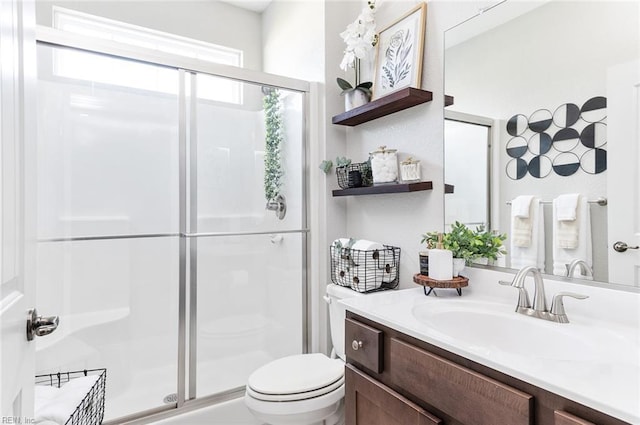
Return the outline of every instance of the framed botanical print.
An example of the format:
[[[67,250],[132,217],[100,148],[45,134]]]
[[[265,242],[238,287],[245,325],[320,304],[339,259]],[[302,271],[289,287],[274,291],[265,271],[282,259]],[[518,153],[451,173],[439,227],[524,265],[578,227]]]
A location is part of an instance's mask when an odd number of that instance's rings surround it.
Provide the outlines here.
[[[412,87],[419,88],[421,83],[426,13],[426,4],[422,3],[379,32],[376,53],[373,92],[372,99],[377,99],[406,87]]]

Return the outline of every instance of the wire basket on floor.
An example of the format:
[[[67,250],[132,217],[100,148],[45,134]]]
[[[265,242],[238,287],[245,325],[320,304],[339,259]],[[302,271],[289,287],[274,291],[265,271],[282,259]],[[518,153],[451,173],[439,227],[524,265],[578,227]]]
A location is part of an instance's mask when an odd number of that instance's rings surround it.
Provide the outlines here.
[[[338,285],[348,287],[358,292],[369,292],[397,288],[399,281],[400,248],[387,245],[383,245],[385,249],[378,249],[365,251],[350,248],[338,247],[331,245],[330,250],[331,276],[332,282]]]
[[[370,186],[373,184],[373,178],[371,168],[368,162],[362,163],[354,163],[344,166],[336,167],[336,173],[338,184],[342,189],[357,187]]]
[[[36,385],[41,385],[55,387],[59,388],[64,385],[77,378],[91,376],[95,375],[97,378],[82,400],[65,423],[65,425],[97,425],[101,424],[104,418],[106,379],[106,368],[77,371],[61,372],[51,374],[37,375],[35,378]]]

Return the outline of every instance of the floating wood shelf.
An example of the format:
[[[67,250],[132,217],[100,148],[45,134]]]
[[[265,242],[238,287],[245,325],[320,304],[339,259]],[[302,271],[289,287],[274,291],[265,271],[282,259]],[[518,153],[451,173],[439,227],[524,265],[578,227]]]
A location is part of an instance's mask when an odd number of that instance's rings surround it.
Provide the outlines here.
[[[445,194],[455,193],[454,192],[454,185],[446,184],[445,185]]]
[[[446,107],[450,106],[454,104],[454,97],[449,95],[445,95],[445,97],[444,106]]]
[[[332,117],[332,123],[335,124],[349,126],[355,126],[420,104],[428,102],[432,100],[432,92],[414,88],[408,87],[361,106]]]
[[[342,196],[348,196],[369,195],[393,193],[404,193],[429,190],[432,190],[433,186],[431,181],[421,181],[423,182],[405,183],[396,183],[380,184],[372,186],[333,190],[333,197]]]

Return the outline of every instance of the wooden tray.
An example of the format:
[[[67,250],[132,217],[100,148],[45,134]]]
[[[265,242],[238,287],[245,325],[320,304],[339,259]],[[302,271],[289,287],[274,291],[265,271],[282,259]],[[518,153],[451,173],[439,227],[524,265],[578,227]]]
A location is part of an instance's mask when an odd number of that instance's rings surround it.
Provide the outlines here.
[[[450,280],[436,280],[424,275],[418,274],[414,274],[413,279],[414,283],[418,284],[424,287],[425,295],[429,295],[433,290],[435,288],[449,288],[456,289],[460,297],[462,293],[462,288],[468,286],[468,278],[463,276],[457,276]],[[430,288],[428,293],[426,287]]]

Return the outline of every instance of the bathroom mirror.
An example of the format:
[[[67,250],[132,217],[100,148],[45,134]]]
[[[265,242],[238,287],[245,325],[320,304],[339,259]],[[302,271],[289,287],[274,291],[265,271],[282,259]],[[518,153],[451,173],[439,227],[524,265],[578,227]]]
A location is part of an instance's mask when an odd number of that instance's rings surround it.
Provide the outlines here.
[[[579,193],[589,200],[593,276],[575,281],[626,287],[637,287],[639,254],[635,251],[615,252],[611,238],[621,234],[618,226],[638,216],[638,205],[619,192],[638,193],[638,178],[619,171],[628,165],[620,163],[638,141],[632,137],[623,137],[610,144],[607,136],[614,134],[614,124],[619,122],[613,97],[620,82],[615,75],[623,67],[638,67],[640,52],[640,6],[639,2],[581,1],[521,1],[507,0],[487,9],[445,32],[445,92],[454,97],[454,104],[445,107],[445,180],[456,188],[454,194],[445,194],[445,228],[455,221],[466,223],[471,229],[481,224],[511,237],[511,201],[520,195],[534,195],[540,199],[545,232],[539,255],[544,261],[546,274],[554,274],[554,258],[552,200],[563,194]],[[637,245],[638,237],[632,230],[627,236],[617,236],[630,246]],[[512,268],[511,259],[509,255],[498,262],[497,267]],[[509,238],[505,248],[511,250]]]

